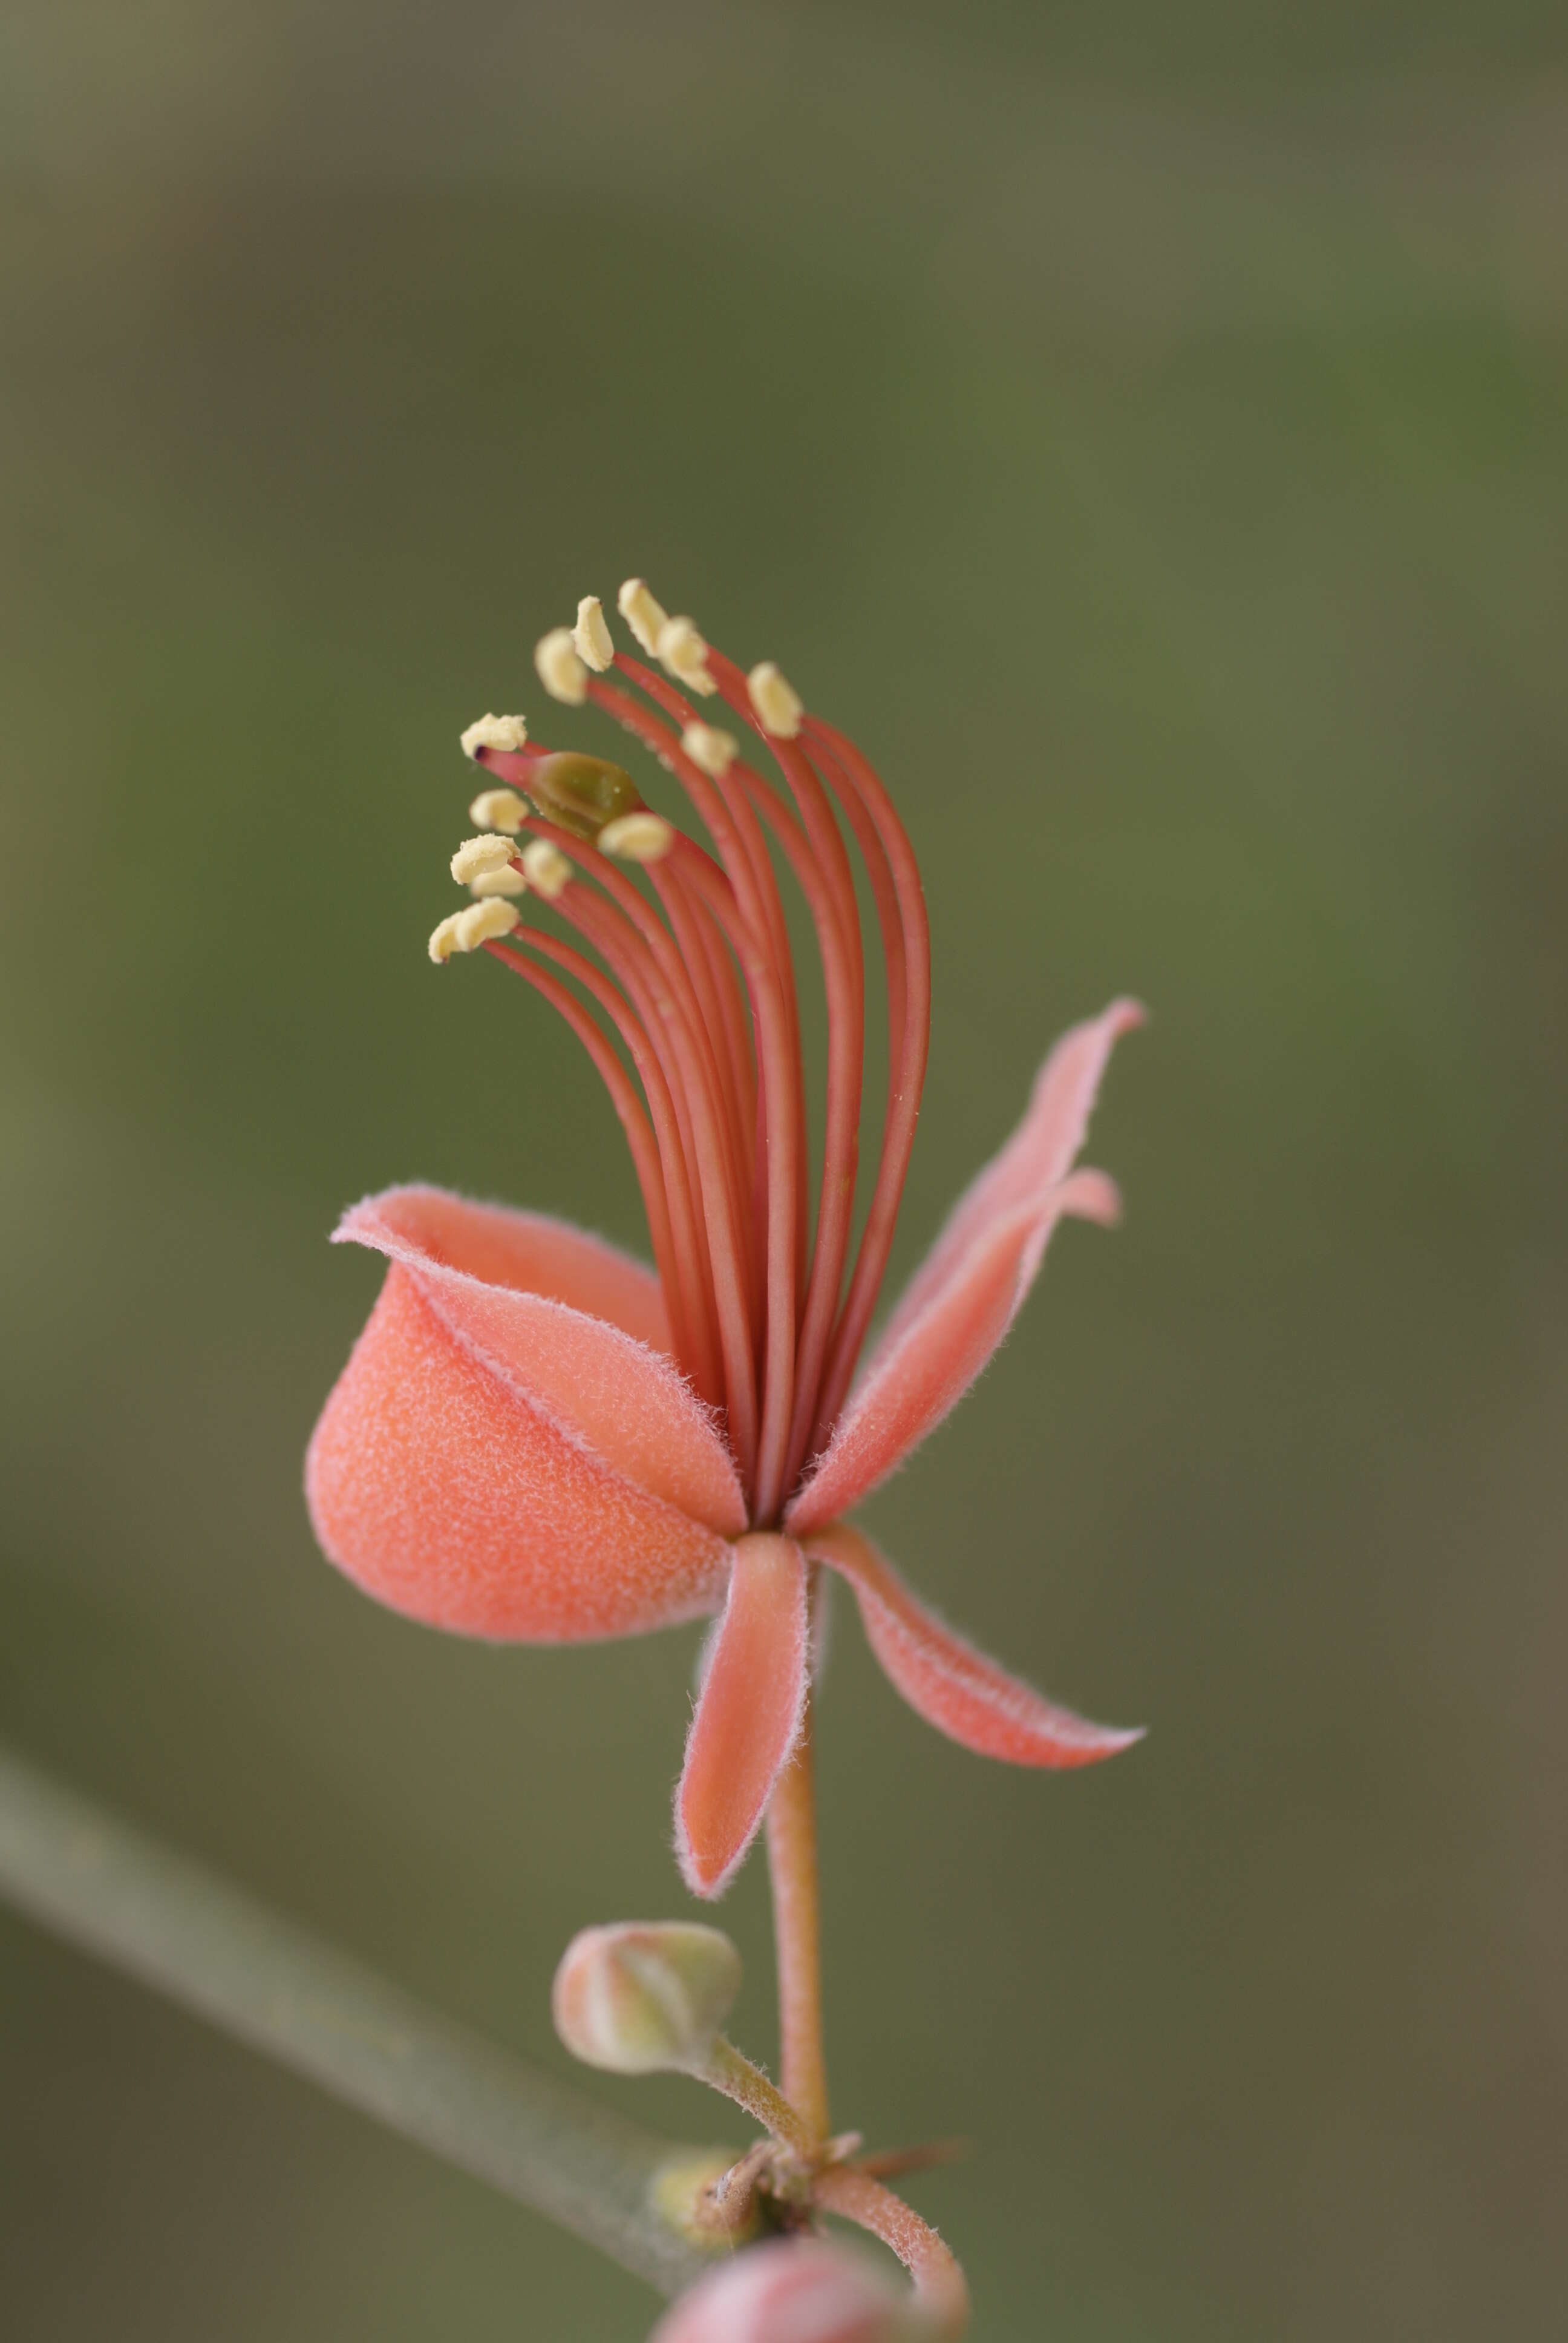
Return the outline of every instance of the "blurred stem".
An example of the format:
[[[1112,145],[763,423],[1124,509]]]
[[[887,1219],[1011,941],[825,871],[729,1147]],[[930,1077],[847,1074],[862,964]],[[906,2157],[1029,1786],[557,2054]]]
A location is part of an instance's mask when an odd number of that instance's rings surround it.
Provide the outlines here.
[[[809,2133],[799,2112],[759,2069],[722,2036],[714,2044],[702,2066],[693,2070],[697,2077],[745,2109],[779,2139],[805,2157],[819,2143]]]
[[[930,2316],[940,2336],[955,2338],[965,2331],[970,2317],[970,2297],[961,2267],[939,2234],[909,2206],[867,2173],[842,2165],[830,2167],[817,2177],[814,2193],[817,2203],[863,2227],[885,2242],[910,2271],[917,2300]]]
[[[829,2137],[829,2118],[822,2012],[819,1868],[814,1766],[812,1695],[809,1688],[799,1739],[794,1754],[776,1785],[767,1815],[768,1850],[773,1903],[779,2005],[782,2093],[805,2121],[814,2147]]]
[[[0,1751],[0,1893],[36,1921],[123,1969],[400,2133],[558,2223],[668,2296],[693,2281],[705,2263],[653,2207],[656,2176],[684,2151],[602,2111],[496,2045],[457,2027],[360,1965]]]

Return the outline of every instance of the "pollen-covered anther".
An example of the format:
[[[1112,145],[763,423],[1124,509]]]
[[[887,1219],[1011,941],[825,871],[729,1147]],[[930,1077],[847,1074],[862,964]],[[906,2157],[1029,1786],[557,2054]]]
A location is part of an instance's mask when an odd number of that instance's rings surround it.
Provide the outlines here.
[[[480,830],[493,833],[501,832],[515,836],[520,830],[529,811],[528,802],[515,791],[505,789],[493,789],[480,792],[468,809],[470,819]]]
[[[748,679],[751,704],[765,732],[775,738],[792,739],[799,735],[804,712],[803,702],[773,661],[763,661],[752,669]]]
[[[719,688],[707,665],[709,646],[689,617],[677,617],[667,619],[657,639],[657,656],[669,673],[687,689],[702,696],[711,696]]]
[[[558,900],[572,878],[572,867],[567,857],[548,840],[534,840],[524,850],[522,858],[527,882],[546,900]]]
[[[518,927],[520,916],[513,903],[506,900],[492,899],[475,902],[457,915],[452,949],[461,952],[471,952],[487,941],[507,935]]]
[[[739,744],[735,737],[725,730],[695,720],[685,727],[681,736],[681,746],[687,756],[703,771],[715,779],[722,777],[736,755]]]
[[[640,864],[652,864],[664,859],[673,845],[676,834],[673,826],[659,814],[645,809],[628,813],[608,822],[598,834],[598,847],[611,857]]]
[[[668,622],[667,613],[640,578],[625,580],[619,590],[617,606],[641,649],[651,657],[658,657],[659,634]]]
[[[598,597],[587,596],[579,600],[576,623],[571,632],[573,645],[579,658],[587,667],[596,672],[604,672],[612,666],[615,655],[613,641],[604,617],[601,604]]]
[[[468,883],[470,894],[477,900],[498,897],[518,897],[528,892],[528,881],[523,873],[509,864],[501,868],[483,872]]]
[[[458,884],[467,884],[486,873],[504,868],[517,853],[514,839],[504,835],[483,834],[466,840],[452,856],[450,863],[451,876]]]
[[[527,740],[527,722],[522,716],[487,714],[468,726],[460,735],[460,744],[466,756],[476,759],[480,749],[486,749],[508,753],[519,751]]]
[[[549,696],[567,705],[582,705],[587,696],[588,672],[575,645],[572,630],[560,627],[544,635],[535,648],[535,664],[541,682]]]

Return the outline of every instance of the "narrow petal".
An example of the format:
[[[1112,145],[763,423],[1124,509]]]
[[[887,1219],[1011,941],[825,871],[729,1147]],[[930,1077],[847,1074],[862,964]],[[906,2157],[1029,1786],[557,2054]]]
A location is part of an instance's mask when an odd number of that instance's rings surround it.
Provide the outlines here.
[[[717,1533],[591,1453],[463,1337],[430,1300],[427,1280],[394,1261],[373,1313],[317,1424],[307,1458],[306,1493],[316,1532],[327,1555],[367,1592],[408,1616],[462,1634],[501,1640],[558,1641],[632,1634],[707,1614],[722,1591],[729,1548]]]
[[[346,1213],[334,1241],[363,1243],[403,1265],[451,1332],[528,1403],[633,1481],[724,1535],[737,1534],[745,1527],[746,1508],[734,1462],[711,1417],[663,1351],[663,1309],[656,1278],[601,1241],[552,1220],[473,1202],[433,1189],[405,1186],[366,1200]]]
[[[799,1548],[789,1538],[754,1533],[736,1544],[728,1603],[708,1658],[676,1800],[676,1848],[687,1884],[699,1897],[715,1898],[727,1888],[761,1823],[774,1785],[799,1736],[806,1694],[809,1645],[806,1570]]]
[[[785,1512],[785,1523],[795,1534],[805,1535],[847,1513],[896,1468],[954,1406],[998,1348],[1034,1281],[1050,1233],[1060,1219],[1074,1212],[1098,1218],[1115,1192],[1103,1174],[1086,1171],[1056,1184],[1040,1201],[1016,1209],[980,1238],[892,1344],[884,1342],[849,1401],[819,1465]]]
[[[849,1525],[838,1524],[807,1540],[808,1557],[839,1571],[852,1585],[871,1646],[890,1681],[917,1712],[952,1740],[979,1754],[1022,1766],[1061,1769],[1083,1766],[1111,1755],[1141,1739],[1142,1731],[1096,1725],[1049,1701],[958,1635],[918,1599],[869,1539]]]

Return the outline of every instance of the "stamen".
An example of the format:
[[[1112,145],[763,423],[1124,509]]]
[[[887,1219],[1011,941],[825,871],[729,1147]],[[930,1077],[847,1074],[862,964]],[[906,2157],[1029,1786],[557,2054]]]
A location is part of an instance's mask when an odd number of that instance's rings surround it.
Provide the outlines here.
[[[509,933],[519,924],[519,915],[511,902],[495,900],[474,903],[440,922],[428,940],[428,957],[437,965],[444,963],[453,952],[470,953],[487,941]]]
[[[469,817],[478,830],[488,832],[502,832],[516,835],[528,817],[528,802],[514,790],[498,788],[483,791],[474,799],[469,809]]]
[[[604,672],[611,667],[615,657],[614,645],[603,615],[602,607],[597,597],[588,596],[579,600],[576,623],[572,630],[572,641],[579,658],[587,667],[596,672]]]
[[[736,755],[739,744],[732,734],[698,720],[686,725],[681,735],[681,745],[686,753],[701,770],[716,779],[722,777]]]
[[[750,703],[763,729],[772,738],[792,739],[799,736],[804,711],[804,704],[773,661],[763,661],[752,669],[748,679]]]
[[[479,835],[464,841],[450,859],[451,876],[458,884],[466,884],[489,871],[504,868],[518,851],[512,838],[497,835]]]
[[[628,813],[610,821],[600,830],[597,842],[601,850],[618,859],[644,865],[661,861],[670,851],[676,834],[672,824],[653,811],[646,809]]]
[[[641,578],[625,580],[618,592],[618,607],[641,649],[650,656],[657,656],[659,635],[668,621],[668,615]]]
[[[519,897],[528,891],[528,882],[524,873],[509,865],[485,872],[469,882],[469,893],[477,900],[497,897]]]
[[[572,868],[566,856],[548,840],[535,839],[523,850],[522,859],[527,882],[547,900],[558,900],[572,879]]]
[[[678,617],[668,619],[659,632],[657,642],[657,655],[664,668],[688,689],[704,697],[713,695],[719,689],[707,666],[709,647],[689,617]]]
[[[462,913],[453,913],[442,920],[429,936],[427,949],[430,960],[438,966],[444,964],[456,946],[457,927]]]
[[[487,714],[468,726],[460,736],[460,745],[465,755],[475,760],[481,748],[510,753],[521,750],[527,739],[527,724],[524,717]]]
[[[572,630],[559,627],[542,637],[535,649],[535,664],[541,682],[549,695],[566,705],[581,706],[587,695],[588,672],[574,643]]]

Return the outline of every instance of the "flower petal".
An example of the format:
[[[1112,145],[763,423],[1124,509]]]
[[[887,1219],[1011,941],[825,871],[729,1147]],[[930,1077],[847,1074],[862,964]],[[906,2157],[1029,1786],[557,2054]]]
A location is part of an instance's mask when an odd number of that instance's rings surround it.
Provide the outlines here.
[[[897,1468],[953,1407],[998,1348],[1034,1281],[1050,1235],[1060,1219],[1071,1213],[1098,1218],[1116,1192],[1101,1172],[1084,1172],[1055,1185],[1039,1202],[1020,1206],[979,1241],[891,1345],[884,1343],[849,1399],[819,1463],[785,1512],[786,1526],[795,1534],[805,1535],[846,1513]]]
[[[935,1246],[901,1299],[861,1373],[819,1461],[784,1513],[787,1527],[800,1533],[846,1512],[893,1471],[954,1405],[1001,1341],[1038,1272],[1047,1241],[1059,1218],[1070,1215],[1110,1223],[1120,1215],[1119,1193],[1105,1173],[1087,1171],[1066,1176],[1082,1140],[1103,1068],[1117,1038],[1142,1021],[1139,1004],[1122,999],[1060,1039],[1038,1076],[1030,1107],[1012,1137],[960,1198]]]
[[[726,1536],[746,1527],[746,1505],[732,1458],[707,1410],[665,1354],[663,1302],[653,1274],[595,1237],[548,1218],[473,1202],[432,1188],[409,1186],[367,1199],[345,1214],[334,1241],[360,1242],[404,1264],[444,1322],[522,1397],[641,1486]]]
[[[394,1261],[372,1315],[317,1423],[307,1458],[306,1491],[314,1526],[327,1555],[367,1592],[408,1616],[459,1633],[497,1639],[558,1641],[633,1634],[707,1614],[719,1598],[729,1549],[717,1533],[593,1454],[480,1353],[431,1301],[428,1279]]]
[[[754,1533],[736,1544],[729,1600],[709,1656],[676,1799],[676,1849],[683,1874],[693,1894],[710,1899],[724,1893],[761,1822],[775,1783],[798,1738],[805,1702],[809,1651],[807,1575],[800,1550],[790,1539]]]
[[[836,1524],[806,1541],[809,1559],[826,1564],[850,1581],[872,1649],[892,1683],[920,1715],[954,1741],[981,1755],[1021,1766],[1071,1769],[1111,1756],[1142,1738],[1142,1730],[1098,1725],[1050,1702],[960,1637],[919,1600],[868,1537],[847,1524]]]

